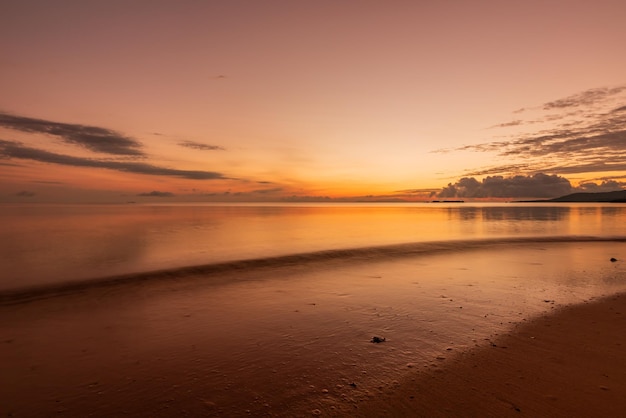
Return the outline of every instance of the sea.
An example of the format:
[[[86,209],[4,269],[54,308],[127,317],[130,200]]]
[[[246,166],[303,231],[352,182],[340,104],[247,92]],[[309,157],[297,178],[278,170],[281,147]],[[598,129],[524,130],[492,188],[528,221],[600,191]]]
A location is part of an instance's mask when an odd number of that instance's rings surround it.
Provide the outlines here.
[[[91,205],[8,204],[0,206],[0,292],[124,277],[132,281],[133,275],[159,271],[212,266],[244,261],[250,263],[297,263],[300,259],[382,256],[394,253],[456,248],[462,249],[490,242],[553,240],[568,241],[587,240],[618,241],[626,239],[626,204],[615,203],[309,203],[241,204],[155,204]]]

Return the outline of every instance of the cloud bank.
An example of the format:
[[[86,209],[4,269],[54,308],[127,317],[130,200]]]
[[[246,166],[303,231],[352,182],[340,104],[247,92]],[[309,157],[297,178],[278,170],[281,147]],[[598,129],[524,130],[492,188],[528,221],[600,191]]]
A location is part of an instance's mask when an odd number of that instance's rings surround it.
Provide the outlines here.
[[[591,182],[582,184],[578,187],[573,187],[568,179],[557,175],[549,175],[542,173],[527,176],[521,175],[508,177],[498,176],[487,176],[481,182],[473,177],[464,177],[454,183],[450,183],[439,192],[437,196],[443,198],[553,198],[580,191],[589,192],[602,192],[620,190],[626,184],[611,180],[598,184]]]
[[[438,196],[444,198],[514,198],[529,197],[544,198],[561,196],[572,192],[573,189],[568,179],[556,175],[536,174],[531,176],[524,176],[520,175],[507,178],[500,176],[489,176],[480,181],[477,180],[473,177],[464,177],[453,184],[451,183],[442,189]]]

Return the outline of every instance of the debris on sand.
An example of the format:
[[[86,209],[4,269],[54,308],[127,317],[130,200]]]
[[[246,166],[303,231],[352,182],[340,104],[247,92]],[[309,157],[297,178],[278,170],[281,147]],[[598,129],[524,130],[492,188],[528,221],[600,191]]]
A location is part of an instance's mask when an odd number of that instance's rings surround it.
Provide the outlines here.
[[[384,337],[373,336],[371,340],[372,343],[381,343],[386,341],[386,338]]]

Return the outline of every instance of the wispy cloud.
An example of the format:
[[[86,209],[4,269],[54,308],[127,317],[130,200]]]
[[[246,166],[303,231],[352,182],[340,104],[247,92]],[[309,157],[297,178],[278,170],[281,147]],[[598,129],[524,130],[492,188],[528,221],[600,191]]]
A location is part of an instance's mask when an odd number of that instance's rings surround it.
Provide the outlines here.
[[[498,165],[491,167],[485,167],[473,170],[470,170],[465,173],[465,176],[475,176],[496,175],[504,173],[521,173],[531,171],[539,171],[539,169],[534,167],[529,164],[522,163],[520,164],[516,164]]]
[[[518,126],[524,124],[524,121],[520,119],[516,120],[515,120],[508,122],[498,124],[491,127],[489,128],[498,128],[507,127]]]
[[[259,194],[272,194],[279,193],[283,191],[283,188],[277,187],[277,188],[257,189],[250,192],[250,193]]]
[[[30,133],[38,133],[45,134],[57,137],[67,143],[81,146],[95,152],[117,155],[132,156],[145,156],[141,150],[142,144],[136,140],[109,129],[93,126],[77,124],[72,124],[49,121],[46,120],[12,115],[5,113],[0,113],[0,126],[10,129]]]
[[[22,197],[33,197],[37,194],[35,192],[23,190],[25,191],[16,192],[15,196]]]
[[[507,164],[473,170],[465,175],[474,176],[493,174],[528,174],[542,172],[549,172],[562,174],[617,171],[625,170],[626,149],[626,106],[615,107],[615,100],[625,100],[626,86],[592,89],[561,99],[545,103],[541,108],[545,111],[561,110],[563,112],[525,121],[520,119],[492,126],[504,128],[526,124],[551,123],[552,127],[538,131],[513,135],[509,139],[474,144],[450,150],[439,150],[435,152],[466,151],[494,153],[500,157],[506,157]]]
[[[174,194],[170,192],[158,191],[152,191],[150,192],[137,194],[137,196],[148,197],[171,197],[175,196]]]
[[[101,168],[125,172],[148,175],[177,177],[189,179],[202,180],[227,179],[224,175],[218,172],[207,171],[185,170],[161,167],[146,163],[136,162],[97,160],[60,154],[25,146],[19,142],[0,140],[0,157],[30,160],[76,167],[86,167]]]
[[[569,96],[565,98],[545,103],[543,106],[543,110],[559,109],[575,107],[588,106],[601,102],[612,96],[614,96],[626,90],[626,86],[616,86],[618,87],[606,88],[599,88],[589,89],[579,93]]]
[[[223,151],[226,149],[220,146],[212,145],[211,145],[200,143],[192,141],[183,141],[178,143],[178,145],[188,148],[199,150],[208,151]]]

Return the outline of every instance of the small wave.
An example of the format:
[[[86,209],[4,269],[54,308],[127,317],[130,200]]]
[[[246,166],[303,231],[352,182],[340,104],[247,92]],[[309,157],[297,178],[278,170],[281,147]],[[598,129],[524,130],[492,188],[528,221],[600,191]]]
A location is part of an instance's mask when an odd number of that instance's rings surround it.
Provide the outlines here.
[[[376,261],[448,252],[467,251],[497,246],[523,244],[593,242],[626,242],[626,237],[560,236],[554,237],[529,237],[421,242],[345,249],[336,249],[262,258],[181,267],[95,278],[85,280],[43,285],[0,291],[0,305],[6,305],[75,293],[95,288],[133,284],[149,281],[166,280],[178,280],[196,276],[215,277],[231,273],[309,264],[318,264],[331,261]]]

